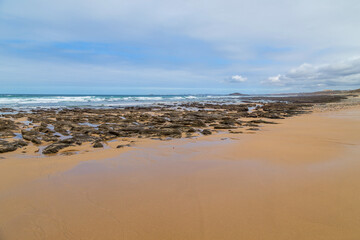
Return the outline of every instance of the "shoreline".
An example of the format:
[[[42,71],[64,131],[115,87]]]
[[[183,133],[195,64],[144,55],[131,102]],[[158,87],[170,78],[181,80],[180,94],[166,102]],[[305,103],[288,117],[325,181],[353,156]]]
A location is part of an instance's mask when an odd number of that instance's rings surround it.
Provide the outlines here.
[[[263,124],[277,124],[277,120],[321,110],[325,105],[325,110],[339,108],[352,104],[356,106],[360,104],[360,99],[358,95],[326,95],[281,97],[249,98],[249,102],[238,104],[192,102],[173,105],[130,107],[111,109],[77,108],[71,109],[67,108],[57,109],[35,109],[29,112],[16,112],[0,115],[0,152],[1,156],[9,152],[20,152],[29,155],[33,155],[76,154],[78,149],[84,149],[83,145],[91,143],[94,149],[100,148],[105,149],[111,147],[108,143],[124,140],[123,144],[119,144],[117,148],[129,147],[137,139],[148,138],[152,139],[167,140],[179,138],[190,138],[214,134],[221,132],[238,133],[256,133]]]

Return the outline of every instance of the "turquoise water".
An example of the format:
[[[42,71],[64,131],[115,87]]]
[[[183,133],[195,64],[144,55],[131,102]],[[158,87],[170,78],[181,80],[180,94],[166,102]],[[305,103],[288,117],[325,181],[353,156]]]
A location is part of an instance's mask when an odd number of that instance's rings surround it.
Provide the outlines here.
[[[174,104],[186,102],[240,102],[241,100],[240,96],[217,95],[40,95],[6,94],[0,94],[0,108],[13,108],[17,109],[37,108],[76,107],[85,107],[104,108],[147,105],[162,104]]]

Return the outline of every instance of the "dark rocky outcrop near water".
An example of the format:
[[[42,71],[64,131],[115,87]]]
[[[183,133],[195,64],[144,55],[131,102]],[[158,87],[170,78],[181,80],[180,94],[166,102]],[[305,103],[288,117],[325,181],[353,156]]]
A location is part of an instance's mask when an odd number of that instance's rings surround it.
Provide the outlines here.
[[[56,143],[51,144],[45,148],[42,152],[44,154],[51,154],[56,153],[62,149],[63,149],[67,147],[71,146],[71,144],[58,142]]]
[[[219,132],[241,133],[245,131],[258,131],[263,124],[276,124],[278,119],[282,119],[311,112],[313,105],[337,102],[345,99],[349,95],[338,95],[334,94],[326,95],[317,94],[313,96],[255,97],[242,97],[246,103],[238,104],[233,104],[221,102],[188,102],[175,105],[169,104],[160,104],[152,106],[112,108],[102,109],[80,108],[52,109],[34,109],[28,112],[17,113],[11,109],[7,109],[7,115],[0,115],[0,153],[14,151],[29,144],[40,145],[44,147],[42,154],[54,154],[65,148],[89,143],[95,148],[103,148],[107,141],[126,138],[148,138],[165,140],[174,138],[191,137],[202,135],[208,135]],[[121,144],[118,149],[129,145]]]
[[[28,145],[25,141],[19,140],[11,142],[6,141],[2,140],[0,140],[0,153],[11,152]]]

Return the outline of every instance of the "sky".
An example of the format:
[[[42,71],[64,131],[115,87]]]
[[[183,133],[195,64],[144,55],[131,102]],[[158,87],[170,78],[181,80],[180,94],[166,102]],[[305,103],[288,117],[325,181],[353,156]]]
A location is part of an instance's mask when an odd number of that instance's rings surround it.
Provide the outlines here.
[[[230,93],[234,92],[253,93],[307,92],[328,89],[349,89],[360,88],[360,0],[305,0],[299,1],[277,0],[171,0],[64,0],[60,1],[42,0],[0,0],[0,93],[87,94],[165,94]]]

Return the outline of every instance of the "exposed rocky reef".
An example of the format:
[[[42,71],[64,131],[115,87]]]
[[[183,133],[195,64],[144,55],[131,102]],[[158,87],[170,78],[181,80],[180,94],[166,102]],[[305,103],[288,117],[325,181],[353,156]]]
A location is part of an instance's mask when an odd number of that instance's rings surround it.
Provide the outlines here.
[[[328,96],[315,96],[248,98],[246,103],[240,104],[207,103],[191,102],[174,105],[160,105],[152,106],[98,109],[75,108],[57,109],[34,109],[28,112],[19,112],[13,109],[6,109],[7,114],[0,115],[0,153],[15,151],[30,144],[42,146],[42,154],[53,154],[70,146],[82,145],[84,143],[91,143],[94,148],[103,148],[106,141],[124,138],[144,138],[167,139],[186,137],[193,137],[201,135],[209,135],[219,131],[227,131],[231,133],[241,133],[245,131],[258,131],[261,124],[274,124],[273,119],[281,119],[310,112],[314,104],[340,101],[347,97],[330,95]],[[121,148],[128,145],[120,145],[117,147]]]

